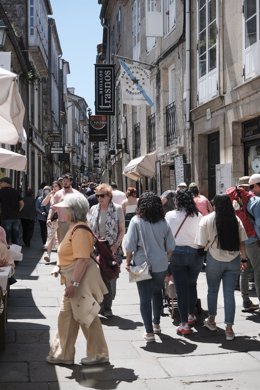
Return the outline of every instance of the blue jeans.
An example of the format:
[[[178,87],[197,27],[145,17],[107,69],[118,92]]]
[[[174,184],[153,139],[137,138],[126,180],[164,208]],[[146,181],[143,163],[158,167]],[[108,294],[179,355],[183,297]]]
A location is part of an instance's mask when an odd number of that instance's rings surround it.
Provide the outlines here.
[[[140,299],[140,310],[143,321],[147,333],[153,333],[153,324],[159,324],[163,306],[163,293],[164,279],[167,271],[161,272],[152,273],[152,279],[137,282],[137,286]]]
[[[197,300],[197,281],[198,277],[203,265],[204,258],[198,255],[197,249],[187,246],[176,246],[173,252],[170,262],[170,267],[173,277],[176,289],[178,304],[178,309],[180,314],[180,318],[182,323],[188,323],[188,314],[192,314],[194,313]]]
[[[229,262],[215,260],[208,252],[207,257],[206,273],[208,288],[208,314],[211,316],[216,316],[217,312],[217,306],[218,294],[221,280],[223,284],[224,306],[225,319],[224,320],[225,324],[233,325],[234,321],[235,311],[235,297],[234,293],[237,279],[240,269],[240,256],[238,256],[233,260]]]
[[[20,231],[20,220],[18,219],[6,219],[1,221],[1,226],[5,229],[6,233],[6,239],[8,244],[15,244],[20,245],[20,239],[19,241]]]
[[[254,279],[257,297],[260,302],[260,249],[258,243],[259,242],[255,242],[250,244],[246,244],[246,251],[247,255],[249,258],[254,274]],[[241,292],[243,299],[243,301],[250,301],[248,290],[248,278],[250,270],[250,266],[246,270],[242,271],[241,276],[241,286],[242,284]]]

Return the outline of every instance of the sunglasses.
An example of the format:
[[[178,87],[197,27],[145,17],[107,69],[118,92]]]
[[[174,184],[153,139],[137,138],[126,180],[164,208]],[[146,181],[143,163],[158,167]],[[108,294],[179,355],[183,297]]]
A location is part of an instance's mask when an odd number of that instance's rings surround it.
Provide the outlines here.
[[[251,191],[254,187],[254,185],[251,185],[249,187]]]
[[[99,197],[103,198],[107,195],[105,194],[96,194],[96,197],[99,198]]]

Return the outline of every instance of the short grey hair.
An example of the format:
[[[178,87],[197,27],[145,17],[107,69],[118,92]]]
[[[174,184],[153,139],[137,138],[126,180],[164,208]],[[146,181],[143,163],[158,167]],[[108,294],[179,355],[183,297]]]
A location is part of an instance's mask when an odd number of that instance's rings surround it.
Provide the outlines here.
[[[89,210],[89,203],[85,196],[83,194],[79,193],[74,193],[70,194],[67,194],[64,199],[65,202],[71,214],[71,221],[74,222],[86,222],[87,214]]]

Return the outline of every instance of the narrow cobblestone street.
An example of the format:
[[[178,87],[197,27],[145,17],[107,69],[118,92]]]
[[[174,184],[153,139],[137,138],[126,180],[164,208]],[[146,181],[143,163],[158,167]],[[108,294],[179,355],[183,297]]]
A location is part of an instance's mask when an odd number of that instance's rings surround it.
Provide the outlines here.
[[[132,388],[140,390],[171,389],[207,390],[216,389],[259,389],[260,351],[259,325],[260,321],[259,313],[250,314],[241,312],[241,302],[240,293],[236,291],[237,311],[234,329],[237,336],[233,342],[225,341],[224,330],[222,292],[219,298],[219,313],[217,318],[218,332],[211,332],[201,326],[206,314],[204,310],[192,335],[187,337],[176,336],[177,313],[173,322],[166,307],[161,323],[162,334],[156,337],[156,343],[145,344],[142,337],[144,331],[139,311],[137,290],[135,284],[129,284],[127,274],[123,266],[118,285],[117,296],[113,306],[114,317],[102,320],[110,352],[110,364],[88,368],[79,364],[80,360],[85,354],[85,344],[81,332],[76,345],[76,357],[74,366],[53,366],[46,363],[45,358],[49,349],[49,340],[55,335],[58,311],[63,289],[55,278],[50,275],[57,257],[57,253],[52,253],[51,263],[47,265],[43,259],[38,229],[37,228],[30,248],[24,249],[24,260],[17,265],[16,276],[18,282],[11,287],[8,303],[8,321],[6,339],[6,350],[0,353],[0,390],[69,390],[85,388],[96,389],[127,389]],[[202,272],[199,278],[198,290],[203,309],[206,310],[206,286],[205,273]]]

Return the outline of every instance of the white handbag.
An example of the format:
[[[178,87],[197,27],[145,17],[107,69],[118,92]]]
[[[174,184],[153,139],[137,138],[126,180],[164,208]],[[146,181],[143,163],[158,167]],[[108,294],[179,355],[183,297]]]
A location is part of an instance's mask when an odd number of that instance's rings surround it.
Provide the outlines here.
[[[152,276],[150,272],[150,268],[149,264],[145,261],[140,265],[130,265],[129,278],[129,282],[137,282],[150,279],[152,278]]]
[[[151,270],[151,266],[148,259],[147,253],[145,247],[143,238],[140,225],[139,226],[140,237],[141,239],[146,259],[141,265],[130,265],[129,278],[129,282],[137,282],[145,280],[152,279]]]

